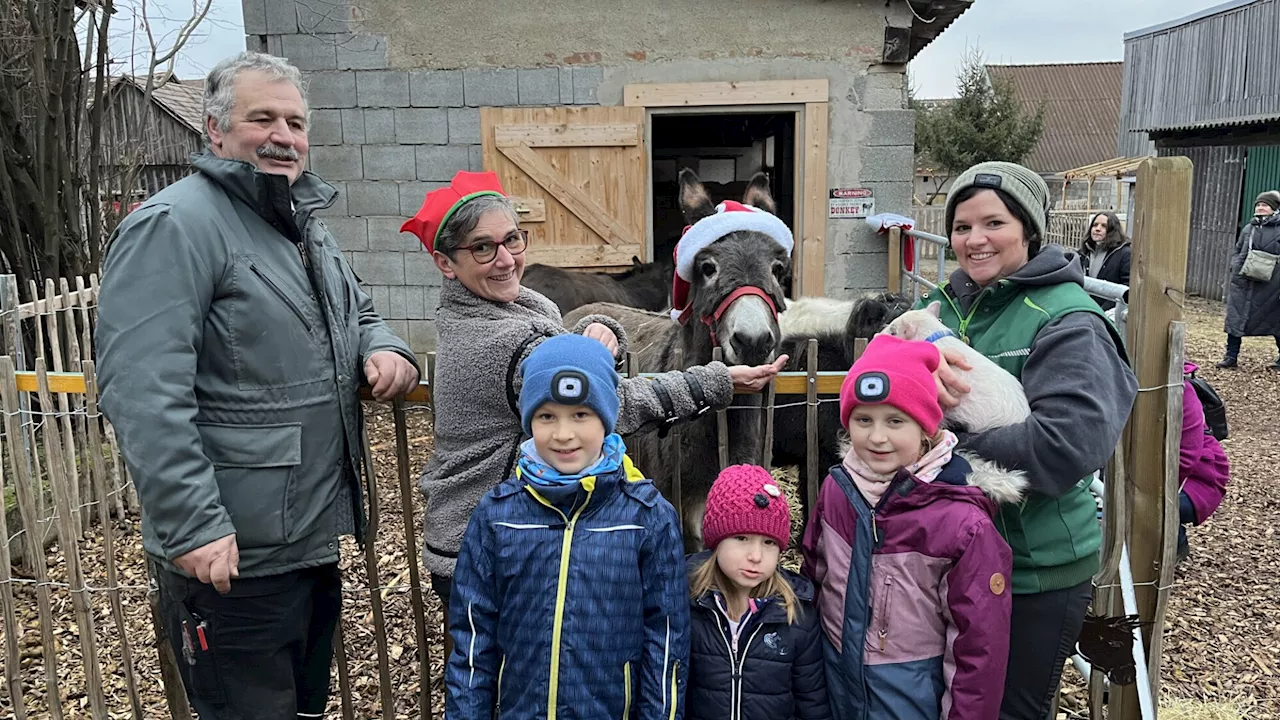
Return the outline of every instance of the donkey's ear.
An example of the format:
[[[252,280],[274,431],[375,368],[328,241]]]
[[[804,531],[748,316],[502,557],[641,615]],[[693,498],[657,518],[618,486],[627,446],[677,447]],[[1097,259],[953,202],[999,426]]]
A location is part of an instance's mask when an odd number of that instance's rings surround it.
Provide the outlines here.
[[[687,222],[692,225],[701,219],[715,214],[715,206],[705,188],[696,174],[690,168],[683,168],[679,174],[679,204]]]
[[[929,304],[926,308],[927,312],[931,315],[936,318],[940,318],[941,305],[940,301],[934,301]]]
[[[744,193],[742,203],[776,214],[776,204],[770,192],[768,177],[764,172],[757,172],[752,178]]]

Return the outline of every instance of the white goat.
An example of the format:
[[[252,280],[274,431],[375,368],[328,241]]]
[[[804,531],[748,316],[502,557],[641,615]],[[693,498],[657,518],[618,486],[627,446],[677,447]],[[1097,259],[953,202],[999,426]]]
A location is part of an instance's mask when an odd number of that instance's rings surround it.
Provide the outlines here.
[[[972,367],[968,372],[952,366],[958,376],[970,384],[971,391],[961,396],[958,406],[945,412],[945,421],[949,427],[959,426],[970,432],[978,432],[1022,422],[1030,415],[1029,405],[1020,382],[1011,374],[955,336],[940,320],[940,302],[933,302],[925,309],[906,312],[889,323],[882,333],[910,340],[933,342],[941,350],[951,349],[960,352]]]

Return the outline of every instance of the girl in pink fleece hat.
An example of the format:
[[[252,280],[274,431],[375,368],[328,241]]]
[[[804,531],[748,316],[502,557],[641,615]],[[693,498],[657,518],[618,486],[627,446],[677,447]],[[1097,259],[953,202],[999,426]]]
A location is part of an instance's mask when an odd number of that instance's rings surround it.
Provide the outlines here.
[[[812,582],[779,566],[779,560],[790,539],[790,515],[786,498],[768,471],[755,465],[735,465],[722,469],[708,494],[703,527],[703,538],[709,550],[688,557],[691,606],[689,674],[684,720],[778,720],[831,720],[832,716],[827,700],[822,632],[812,604],[814,591]]]
[[[901,720],[995,720],[999,712],[1007,664],[1011,603],[1008,581],[1012,568],[1012,553],[992,522],[999,502],[1017,502],[1026,480],[974,458],[966,459],[955,453],[957,437],[944,428],[933,375],[940,362],[935,345],[883,335],[875,337],[848,373],[841,390],[839,415],[852,443],[841,464],[832,467],[823,484],[803,541],[804,571],[819,586],[816,603],[824,630],[829,696],[834,716],[854,720],[889,717]]]

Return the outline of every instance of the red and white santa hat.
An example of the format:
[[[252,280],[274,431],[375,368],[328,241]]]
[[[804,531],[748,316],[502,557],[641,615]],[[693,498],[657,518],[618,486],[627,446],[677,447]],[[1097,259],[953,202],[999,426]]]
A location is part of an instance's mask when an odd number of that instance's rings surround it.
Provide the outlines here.
[[[730,200],[726,200],[717,205],[715,214],[705,217],[686,228],[674,251],[675,269],[672,318],[679,320],[689,304],[689,293],[693,272],[694,259],[700,251],[727,235],[739,231],[757,231],[771,238],[790,256],[794,245],[793,235],[784,222],[773,214],[753,206]]]

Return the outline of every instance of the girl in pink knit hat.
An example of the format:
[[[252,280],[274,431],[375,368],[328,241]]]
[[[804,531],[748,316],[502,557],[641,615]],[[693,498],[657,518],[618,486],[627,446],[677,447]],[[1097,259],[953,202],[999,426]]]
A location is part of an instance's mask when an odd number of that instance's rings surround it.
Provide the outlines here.
[[[832,467],[823,484],[803,541],[804,571],[818,587],[816,602],[824,631],[829,696],[834,716],[850,720],[889,717],[905,720],[996,720],[1001,703],[1008,653],[1011,600],[1008,583],[1012,562],[1011,551],[993,523],[998,502],[1018,502],[1025,479],[955,453],[956,435],[940,427],[943,416],[933,375],[940,362],[936,346],[883,335],[875,337],[849,372],[841,388],[840,416],[852,444],[841,464]]]
[[[786,717],[801,720],[829,720],[832,716],[827,699],[820,624],[812,605],[815,589],[810,581],[777,565],[790,540],[790,516],[787,500],[767,470],[753,465],[734,465],[722,470],[708,494],[702,534],[709,550],[690,556],[688,564],[692,599],[689,676],[685,707],[685,720],[773,720]]]

